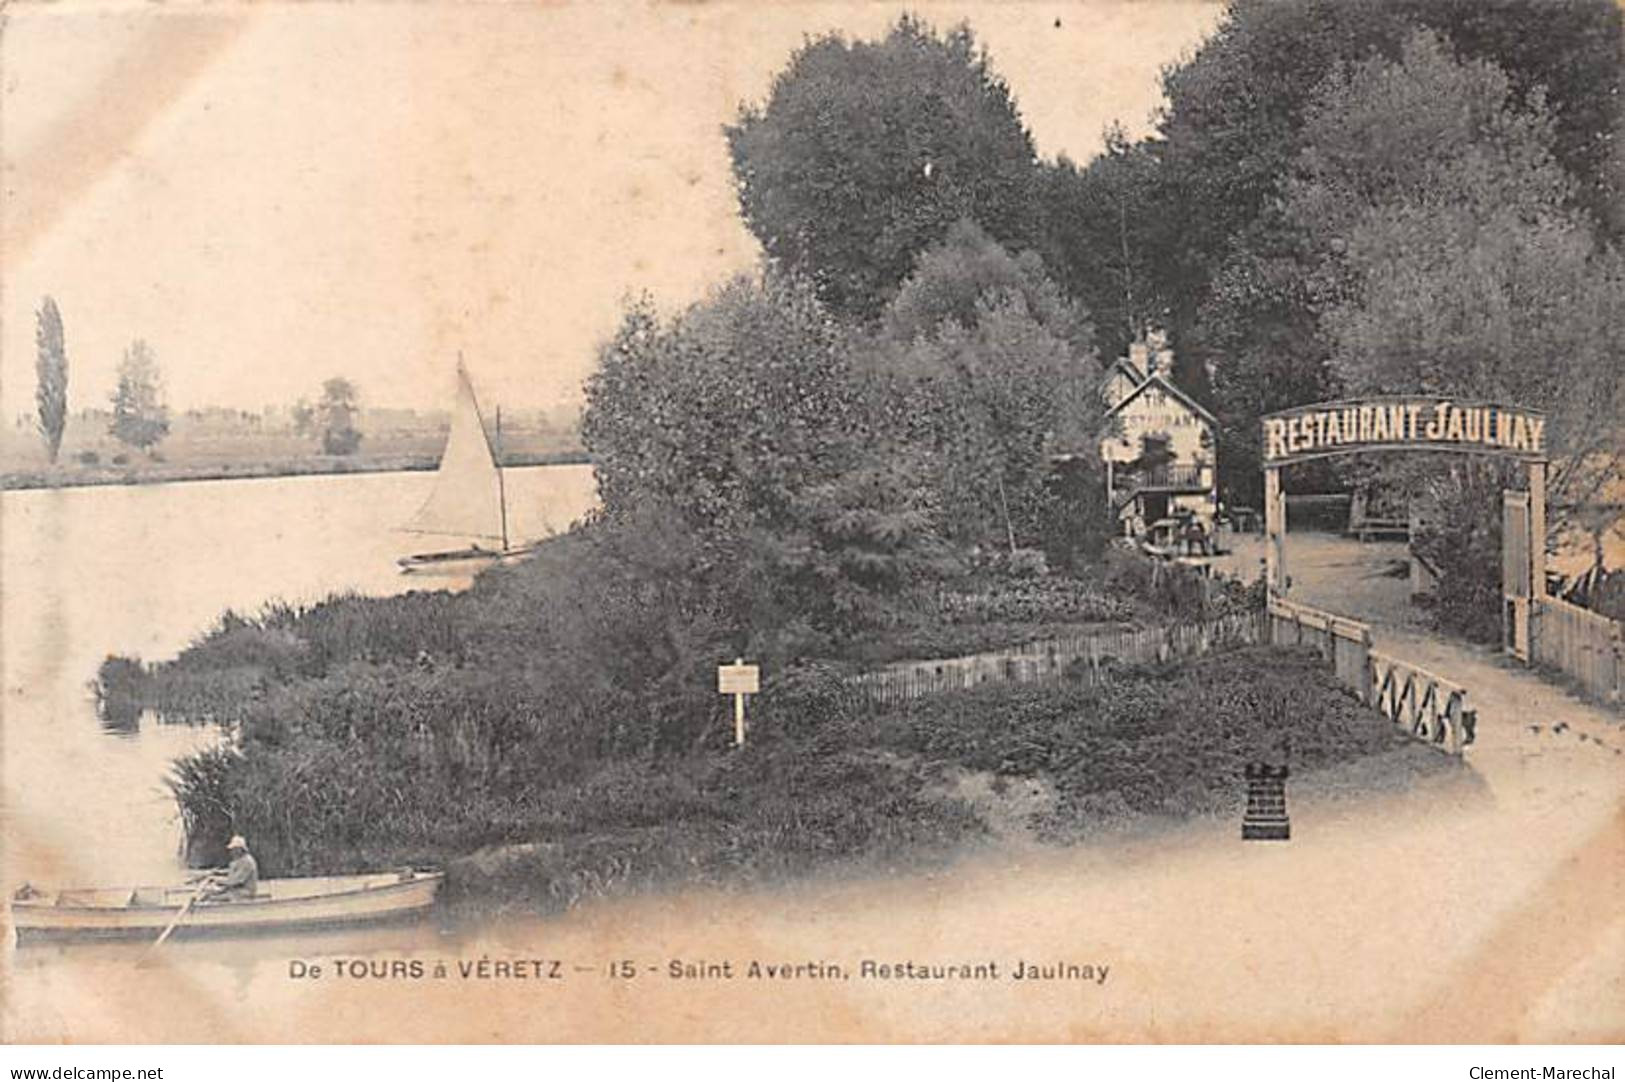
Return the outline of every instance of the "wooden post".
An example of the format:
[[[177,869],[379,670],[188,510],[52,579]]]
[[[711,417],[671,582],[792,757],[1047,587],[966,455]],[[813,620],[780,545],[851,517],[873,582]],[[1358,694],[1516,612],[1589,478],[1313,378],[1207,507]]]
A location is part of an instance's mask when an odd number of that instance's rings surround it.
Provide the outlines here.
[[[1531,567],[1531,596],[1536,603],[1546,597],[1546,499],[1547,463],[1543,460],[1529,462],[1528,469],[1530,538],[1529,543]]]
[[[1606,700],[1612,703],[1619,703],[1625,695],[1625,626],[1619,621],[1614,621],[1610,630],[1610,645],[1612,680],[1603,690]]]
[[[1281,491],[1280,472],[1278,468],[1266,468],[1264,472],[1264,510],[1266,537],[1266,582],[1270,597],[1282,596],[1285,592],[1285,576],[1283,534],[1285,529],[1284,502]]]
[[[1359,641],[1359,667],[1360,677],[1359,694],[1361,702],[1369,706],[1373,704],[1373,676],[1371,667],[1370,654],[1372,646],[1372,633],[1367,625],[1362,630]]]
[[[735,747],[742,747],[745,741],[745,712],[744,693],[735,691]],[[743,657],[736,657],[735,664],[740,666],[744,664]]]
[[[493,455],[496,468],[498,484],[502,549],[505,554],[509,548],[509,541],[503,465],[501,408],[499,404],[496,408],[495,419],[496,447]]]
[[[1110,517],[1110,523],[1112,536],[1120,536],[1122,532],[1116,505],[1115,491],[1114,464],[1112,459],[1106,458],[1104,462],[1107,500],[1107,510]]]

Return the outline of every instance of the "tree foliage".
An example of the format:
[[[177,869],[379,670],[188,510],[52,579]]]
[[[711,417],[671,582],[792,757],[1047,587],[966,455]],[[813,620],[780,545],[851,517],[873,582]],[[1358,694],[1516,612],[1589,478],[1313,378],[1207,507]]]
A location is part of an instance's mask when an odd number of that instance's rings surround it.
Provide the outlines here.
[[[1054,278],[1092,314],[1102,356],[1118,357],[1153,324],[1161,324],[1164,307],[1155,289],[1154,261],[1169,245],[1163,218],[1153,210],[1158,205],[1160,177],[1158,162],[1148,143],[1131,143],[1120,126],[1107,129],[1103,150],[1083,169],[1064,157],[1044,169],[1036,194],[1045,226],[1039,248]]]
[[[935,496],[941,536],[961,544],[1001,547],[1042,546],[1058,527],[1053,460],[1063,452],[1092,456],[1099,422],[1098,368],[1092,346],[1092,328],[1082,308],[1062,296],[1032,253],[1015,258],[973,225],[962,224],[939,246],[926,253],[881,320],[881,330],[866,361],[875,430],[893,433],[901,454],[920,456]]]
[[[45,442],[49,460],[54,463],[58,455],[66,423],[68,367],[63,326],[59,310],[53,298],[46,296],[37,312],[36,343],[36,388],[37,426]]]
[[[1372,58],[1397,59],[1405,40],[1418,28],[1431,29],[1466,60],[1487,60],[1506,72],[1515,106],[1523,107],[1543,98],[1555,118],[1553,154],[1576,180],[1575,203],[1615,229],[1625,225],[1619,214],[1620,161],[1614,139],[1625,111],[1620,89],[1625,56],[1620,11],[1608,0],[1571,0],[1533,3],[1522,0],[1373,0],[1359,3],[1323,0],[1284,4],[1260,0],[1234,0],[1218,29],[1188,63],[1170,69],[1163,82],[1169,101],[1158,144],[1166,198],[1158,212],[1177,222],[1161,285],[1188,314],[1200,304],[1212,274],[1225,260],[1232,241],[1271,206],[1308,138],[1302,124],[1318,84],[1333,69]]]
[[[1544,116],[1550,131],[1543,152],[1569,181],[1561,197],[1564,208],[1605,240],[1625,232],[1619,133],[1625,120],[1625,46],[1619,9],[1607,0],[1367,0],[1233,1],[1216,31],[1191,58],[1164,73],[1169,103],[1156,136],[1141,145],[1156,165],[1145,235],[1152,249],[1152,290],[1168,312],[1185,383],[1201,395],[1201,371],[1214,368],[1214,402],[1226,435],[1220,466],[1227,488],[1254,488],[1257,413],[1328,396],[1339,390],[1320,313],[1333,300],[1314,278],[1327,258],[1326,245],[1346,240],[1331,224],[1345,222],[1359,204],[1330,194],[1311,213],[1299,194],[1299,217],[1285,217],[1295,177],[1339,158],[1371,163],[1365,175],[1373,191],[1389,182],[1414,184],[1451,167],[1463,142],[1433,147],[1425,128],[1437,121],[1438,106],[1397,85],[1367,105],[1373,114],[1351,126],[1341,147],[1325,142],[1336,133],[1309,124],[1322,84],[1370,61],[1398,62],[1409,38],[1420,29],[1433,33],[1441,51],[1467,65],[1491,64],[1503,74],[1504,93],[1476,96],[1511,117]],[[1466,83],[1450,88],[1450,100],[1465,102]]]
[[[169,433],[169,410],[162,400],[160,373],[156,359],[148,343],[142,339],[136,339],[127,348],[119,367],[116,388],[111,400],[113,414],[108,432],[125,445],[148,452]]]
[[[971,217],[997,239],[1016,248],[1031,247],[1035,235],[1032,196],[1037,170],[1035,149],[1006,84],[996,75],[967,25],[941,36],[918,18],[903,16],[882,40],[848,42],[836,34],[813,39],[796,52],[762,105],[743,107],[735,124],[726,128],[742,216],[775,266],[807,276],[833,314],[865,320],[878,316],[921,252],[940,241],[954,222]]]
[[[1593,486],[1625,449],[1617,421],[1625,412],[1625,378],[1618,359],[1625,350],[1625,276],[1617,250],[1604,248],[1571,198],[1575,184],[1555,157],[1556,126],[1537,94],[1521,105],[1509,80],[1491,64],[1453,59],[1439,38],[1423,31],[1408,41],[1398,62],[1372,60],[1329,78],[1312,104],[1306,126],[1311,138],[1290,193],[1288,213],[1322,257],[1317,269],[1323,330],[1340,380],[1356,393],[1427,392],[1474,396],[1546,408],[1550,447],[1559,467],[1553,479],[1552,502],[1566,503],[1572,485]],[[1435,146],[1439,153],[1418,157],[1406,147]]]
[[[1439,35],[1418,30],[1393,61],[1379,56],[1333,70],[1316,91],[1303,114],[1304,141],[1283,201],[1268,218],[1279,230],[1280,295],[1291,298],[1291,326],[1325,358],[1322,378],[1354,394],[1430,393],[1535,406],[1547,410],[1553,527],[1561,529],[1568,505],[1594,499],[1599,488],[1617,480],[1625,443],[1617,421],[1625,411],[1625,376],[1617,359],[1625,349],[1625,271],[1618,252],[1604,245],[1575,197],[1576,183],[1557,158],[1556,122],[1538,92],[1521,98],[1510,79],[1490,62],[1458,58]],[[1499,464],[1410,458],[1380,466],[1387,484],[1406,492],[1426,523],[1412,541],[1440,573],[1435,612],[1449,627],[1475,637],[1493,636],[1499,629],[1499,490],[1509,481]],[[1266,374],[1293,355],[1280,349],[1257,358],[1242,354],[1230,370]],[[1221,283],[1246,282],[1247,262],[1233,254]]]
[[[1017,297],[1028,316],[1070,349],[1080,360],[1093,354],[1094,327],[1084,306],[1064,295],[1048,274],[1043,259],[1030,249],[1015,257],[971,220],[955,222],[942,242],[924,252],[882,316],[882,334],[901,343],[936,335],[949,321],[963,328],[976,327],[987,304],[993,300]]]
[[[359,394],[356,387],[349,380],[334,376],[323,383],[321,396],[315,406],[312,420],[324,454],[344,456],[354,454],[358,449],[363,437],[358,427],[359,409]]]
[[[632,306],[614,337],[601,351],[599,367],[588,383],[582,438],[595,460],[601,503],[612,517],[657,499],[678,507],[696,529],[737,533],[756,525],[780,526],[790,521],[799,493],[833,478],[852,461],[851,425],[854,415],[840,330],[805,284],[771,275],[763,281],[740,276],[673,319],[664,323],[646,300]]]
[[[915,485],[911,459],[887,455],[885,442],[872,431],[850,361],[850,340],[804,282],[772,274],[760,279],[739,277],[671,320],[662,320],[646,301],[631,306],[589,383],[582,438],[594,458],[604,519],[609,527],[630,529],[650,513],[662,516],[664,535],[679,530],[691,540],[694,559],[687,573],[698,581],[727,582],[734,629],[760,643],[802,630],[846,626],[871,614],[883,598],[929,579],[941,557],[930,529],[931,506]]]

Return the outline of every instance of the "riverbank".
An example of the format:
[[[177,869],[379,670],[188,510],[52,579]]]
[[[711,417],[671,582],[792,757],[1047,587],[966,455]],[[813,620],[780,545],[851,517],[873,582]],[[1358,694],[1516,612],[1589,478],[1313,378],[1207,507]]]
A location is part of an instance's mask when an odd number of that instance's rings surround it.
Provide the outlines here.
[[[0,471],[0,490],[22,490],[120,485],[146,485],[184,482],[433,470],[439,466],[438,452],[343,456],[307,455],[251,461],[171,462],[133,461],[127,464],[87,464],[63,462],[53,466]],[[512,453],[503,456],[503,466],[511,468],[535,466],[584,464],[591,461],[583,449],[540,452]]]
[[[1317,655],[1246,646],[1167,665],[1111,664],[1108,680],[984,685],[877,707],[858,693],[852,677],[893,660],[992,650],[1055,628],[1164,625],[1257,610],[1257,590],[1219,586],[1129,552],[1110,551],[1081,576],[1044,572],[1039,560],[974,560],[925,588],[899,593],[825,628],[773,613],[770,592],[740,594],[731,576],[702,577],[693,567],[738,566],[749,554],[685,548],[681,534],[596,520],[553,539],[526,562],[481,574],[468,590],[269,606],[256,615],[229,614],[168,664],[102,666],[105,699],[228,726],[234,746],[183,759],[172,780],[196,862],[213,863],[231,833],[251,837],[265,875],[329,874],[406,864],[450,866],[449,898],[459,911],[555,911],[594,898],[693,884],[717,887],[794,880],[830,869],[934,865],[977,844],[1069,844],[1133,822],[1239,816],[1246,764],[1266,760],[1310,772],[1375,756],[1397,756],[1400,778],[1459,770],[1459,763],[1406,737],[1343,691]],[[715,693],[717,659],[741,655],[761,664],[762,690],[751,697],[747,745],[734,748],[731,703]],[[753,640],[735,637],[743,602],[761,623]]]
[[[1347,694],[1314,654],[1251,647],[1172,666],[1127,667],[1102,687],[1069,683],[998,685],[914,700],[878,711],[857,701],[834,670],[803,671],[770,681],[752,701],[750,740],[735,750],[720,710],[690,751],[601,755],[561,731],[502,744],[502,732],[544,723],[517,704],[529,694],[513,682],[484,676],[350,667],[286,693],[268,690],[238,668],[218,672],[228,696],[269,703],[246,714],[243,754],[194,757],[177,776],[198,837],[239,830],[252,836],[268,875],[329,873],[405,864],[445,866],[452,919],[460,924],[508,914],[562,912],[589,900],[695,887],[730,890],[828,876],[937,868],[975,849],[1067,846],[1206,822],[1239,821],[1248,762],[1286,762],[1305,791],[1346,801],[1464,778],[1461,761],[1412,740]],[[397,624],[455,622],[441,594],[400,601],[389,615]],[[297,670],[299,651],[285,639],[281,664]],[[209,807],[230,807],[230,820],[210,821]],[[240,656],[248,638],[220,649]]]

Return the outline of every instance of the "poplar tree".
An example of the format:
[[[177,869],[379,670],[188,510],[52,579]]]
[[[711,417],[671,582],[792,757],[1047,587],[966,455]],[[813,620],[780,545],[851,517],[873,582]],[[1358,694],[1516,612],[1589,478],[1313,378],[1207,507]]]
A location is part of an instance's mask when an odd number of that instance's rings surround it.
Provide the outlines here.
[[[53,298],[46,295],[37,314],[36,342],[37,346],[36,375],[37,425],[45,441],[49,460],[54,463],[58,456],[66,422],[68,369],[63,327],[59,310]]]

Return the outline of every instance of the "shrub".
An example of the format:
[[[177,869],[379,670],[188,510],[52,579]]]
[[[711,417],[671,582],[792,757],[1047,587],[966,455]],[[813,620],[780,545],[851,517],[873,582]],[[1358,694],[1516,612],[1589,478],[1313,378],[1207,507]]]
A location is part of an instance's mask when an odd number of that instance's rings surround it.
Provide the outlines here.
[[[1110,596],[1079,580],[1059,577],[1045,577],[983,584],[984,588],[973,592],[945,591],[938,596],[936,609],[943,618],[953,623],[998,622],[1050,622],[1109,623],[1130,620],[1134,614],[1133,607],[1117,597]]]
[[[1264,603],[1267,587],[1260,579],[1248,585],[1234,579],[1205,577],[1193,568],[1149,557],[1124,546],[1113,546],[1106,552],[1104,582],[1110,592],[1139,598],[1159,614],[1179,620],[1202,620],[1234,612],[1257,611]]]
[[[809,736],[852,717],[855,712],[856,702],[846,674],[840,667],[827,663],[808,663],[790,667],[770,676],[763,688],[759,710],[762,735],[781,734],[797,738]]]
[[[1413,549],[1439,571],[1434,591],[1428,601],[1437,625],[1477,642],[1495,642],[1501,635],[1501,490],[1510,485],[1509,467],[1492,463],[1468,463],[1427,479],[1421,499],[1424,512],[1412,543]]]

